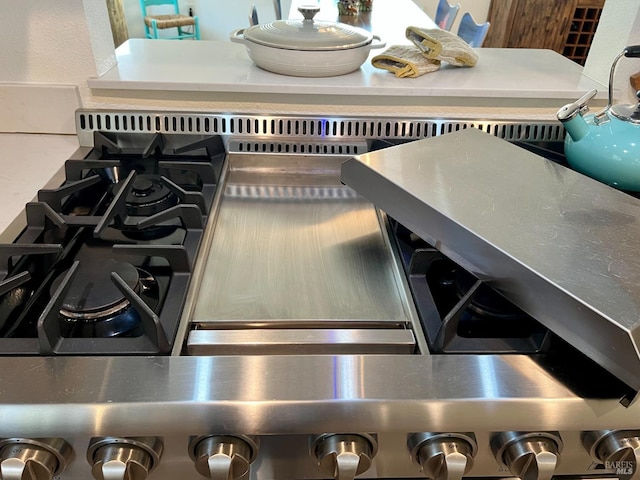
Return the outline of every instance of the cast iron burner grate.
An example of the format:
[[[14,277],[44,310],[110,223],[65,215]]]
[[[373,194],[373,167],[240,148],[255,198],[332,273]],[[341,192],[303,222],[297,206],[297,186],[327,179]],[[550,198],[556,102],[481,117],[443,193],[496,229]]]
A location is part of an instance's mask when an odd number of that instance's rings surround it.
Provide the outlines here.
[[[390,218],[394,238],[401,255],[403,265],[429,349],[433,353],[469,353],[508,354],[515,353],[532,354],[548,350],[552,334],[542,325],[494,290],[491,286],[475,277],[395,220]],[[512,142],[519,146],[555,162],[566,165],[562,142]],[[377,150],[407,142],[404,140],[376,140],[371,143],[371,150]]]
[[[390,219],[394,236],[429,348],[432,353],[537,353],[543,351],[548,344],[550,333],[546,328],[485,283],[475,277],[393,219]]]
[[[66,181],[59,188],[38,191],[37,201],[26,205],[27,226],[13,244],[0,245],[0,354],[74,355],[167,354],[171,350],[185,300],[193,265],[212,204],[226,153],[221,139],[216,136],[170,136],[158,134],[116,134],[95,132],[95,146],[88,154],[70,158],[65,164]]]

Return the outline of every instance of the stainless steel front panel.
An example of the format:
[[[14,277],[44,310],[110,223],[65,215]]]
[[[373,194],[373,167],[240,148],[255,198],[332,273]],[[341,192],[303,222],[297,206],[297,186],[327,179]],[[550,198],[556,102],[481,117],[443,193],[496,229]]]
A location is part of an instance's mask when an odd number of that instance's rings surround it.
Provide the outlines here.
[[[481,279],[488,282],[542,323],[635,389],[640,390],[640,255],[640,201],[605,185],[478,130],[471,129],[362,155],[346,162],[342,170],[343,181]]]
[[[265,156],[257,160],[255,156],[230,155],[230,171],[223,196],[194,311],[191,321],[209,328],[222,327],[232,322],[269,327],[271,321],[276,328],[284,320],[292,320],[300,327],[307,322],[316,327],[326,321],[330,328],[340,319],[343,327],[366,324],[370,325],[409,323],[405,298],[399,287],[390,250],[385,242],[375,207],[339,182],[340,158],[312,159],[308,157]]]
[[[455,431],[640,429],[640,401],[625,409],[615,397],[602,398],[607,386],[603,385],[590,396],[579,394],[528,356],[408,355],[370,355],[352,356],[312,355],[302,356],[269,355],[265,356],[171,357],[97,357],[3,358],[0,385],[11,385],[16,388],[2,388],[0,414],[0,437],[45,437],[73,435],[79,431],[94,435],[134,435],[206,434],[211,432],[274,435],[311,433],[320,429],[338,432],[372,432]]]

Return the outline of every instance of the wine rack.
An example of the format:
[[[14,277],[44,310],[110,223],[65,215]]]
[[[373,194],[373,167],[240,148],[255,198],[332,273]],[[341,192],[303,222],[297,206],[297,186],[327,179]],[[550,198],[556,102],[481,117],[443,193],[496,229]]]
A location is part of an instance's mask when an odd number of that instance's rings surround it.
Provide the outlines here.
[[[585,63],[599,21],[603,6],[605,0],[580,0],[577,3],[565,44],[562,52],[564,56],[582,65]]]

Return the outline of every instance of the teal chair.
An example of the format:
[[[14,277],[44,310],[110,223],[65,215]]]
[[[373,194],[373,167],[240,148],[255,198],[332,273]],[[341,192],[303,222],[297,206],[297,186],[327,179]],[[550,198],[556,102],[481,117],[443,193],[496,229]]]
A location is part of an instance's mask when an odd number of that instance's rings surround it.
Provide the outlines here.
[[[481,24],[476,23],[470,13],[466,12],[461,19],[457,34],[461,38],[472,47],[477,48],[481,47],[487,35],[490,26],[490,22],[486,22]]]
[[[140,4],[144,21],[146,37],[150,39],[193,39],[200,40],[200,34],[198,17],[180,14],[177,0],[140,0]],[[151,7],[164,5],[169,6],[173,13],[157,14],[149,13],[147,9]],[[158,31],[173,28],[177,29],[177,35],[169,36],[160,36]]]
[[[449,31],[450,30],[459,11],[461,7],[460,3],[454,5],[450,5],[447,0],[440,0],[437,7],[435,19],[435,22],[438,26],[441,29]]]

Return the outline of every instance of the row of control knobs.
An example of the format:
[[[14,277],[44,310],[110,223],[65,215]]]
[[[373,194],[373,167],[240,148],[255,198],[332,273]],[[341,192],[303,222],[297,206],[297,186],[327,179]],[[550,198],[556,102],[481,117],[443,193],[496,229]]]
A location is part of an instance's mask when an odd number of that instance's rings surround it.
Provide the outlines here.
[[[563,445],[560,435],[556,432],[511,432],[499,433],[492,437],[491,448],[498,463],[507,468],[516,477],[522,480],[551,480],[558,464]],[[437,433],[420,433],[410,436],[408,444],[413,460],[420,465],[425,476],[434,480],[459,480],[471,469],[477,446],[474,435],[470,433],[443,434]],[[634,465],[634,473],[630,480],[640,480],[640,463],[640,432],[603,430],[582,433],[583,444],[594,460],[607,466],[626,461]]]
[[[92,440],[87,455],[95,480],[144,480],[159,463],[164,447],[158,437],[141,437],[127,438],[105,437]],[[561,437],[555,432],[503,432],[492,437],[491,447],[497,461],[522,480],[550,480],[554,474],[562,448]],[[5,480],[50,480],[65,470],[71,456],[71,447],[64,439],[54,438],[36,439],[9,438],[0,440],[0,479]],[[442,433],[425,432],[408,435],[408,447],[412,458],[421,468],[426,477],[435,480],[460,480],[472,467],[477,448],[475,436],[471,433]],[[259,442],[257,438],[246,436],[211,435],[193,438],[188,449],[198,472],[205,477],[215,480],[233,480],[245,477],[258,454]],[[338,480],[350,480],[369,469],[377,450],[377,437],[371,434],[323,434],[310,437],[310,453],[324,473]],[[640,432],[617,430],[583,432],[581,440],[593,459],[608,466],[622,462],[633,466],[631,480],[640,480],[638,464],[640,457]]]

